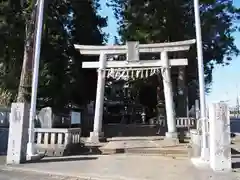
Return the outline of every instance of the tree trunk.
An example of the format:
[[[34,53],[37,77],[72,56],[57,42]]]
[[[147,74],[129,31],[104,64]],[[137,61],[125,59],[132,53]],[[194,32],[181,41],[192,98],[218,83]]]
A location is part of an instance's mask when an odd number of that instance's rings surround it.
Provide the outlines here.
[[[24,54],[22,68],[19,86],[17,100],[17,102],[28,102],[30,101],[31,91],[32,67],[33,63],[34,47],[35,25],[36,17],[36,13],[37,9],[35,5],[35,0],[34,1],[32,6],[32,12],[30,17],[27,21],[26,19],[26,37],[25,41]]]

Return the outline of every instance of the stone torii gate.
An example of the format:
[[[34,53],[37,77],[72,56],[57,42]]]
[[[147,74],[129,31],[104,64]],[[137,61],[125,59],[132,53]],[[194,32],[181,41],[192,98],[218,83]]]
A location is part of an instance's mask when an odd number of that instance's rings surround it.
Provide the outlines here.
[[[188,65],[188,60],[183,58],[181,59],[168,59],[168,52],[188,51],[191,45],[195,43],[195,40],[189,40],[183,41],[166,43],[144,44],[140,44],[134,41],[128,42],[124,45],[102,46],[75,45],[75,49],[79,50],[80,53],[84,55],[99,55],[99,62],[83,62],[82,67],[85,68],[98,68],[98,77],[95,108],[94,123],[93,132],[90,133],[90,142],[99,142],[99,138],[103,137],[102,126],[103,113],[104,99],[104,95],[106,72],[110,72],[110,74],[114,74],[115,70],[115,76],[124,78],[128,79],[130,77],[143,75],[143,70],[147,75],[150,69],[150,75],[154,74],[155,70],[160,69],[163,77],[164,94],[165,98],[166,114],[168,131],[165,136],[169,138],[176,138],[177,136],[176,123],[174,107],[173,96],[170,66],[184,66]],[[139,53],[160,53],[160,59],[154,60],[139,60]],[[107,55],[121,55],[126,53],[126,60],[122,61],[111,61],[107,60]]]

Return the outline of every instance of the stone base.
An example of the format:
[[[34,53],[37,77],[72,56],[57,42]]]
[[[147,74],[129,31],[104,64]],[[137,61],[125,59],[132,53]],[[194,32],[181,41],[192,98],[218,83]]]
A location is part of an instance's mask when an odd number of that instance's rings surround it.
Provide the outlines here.
[[[31,155],[32,156],[27,155],[27,161],[33,161],[34,162],[39,161],[45,157],[45,153],[37,153],[39,154]]]
[[[207,169],[211,166],[209,166],[209,161],[204,160],[200,157],[196,157],[198,158],[191,158],[191,161],[193,165],[197,168],[203,169]]]
[[[28,142],[27,145],[27,155],[28,157],[35,156],[37,153],[33,143]]]
[[[208,148],[203,148],[201,143],[201,158],[205,160],[203,161],[209,162],[210,160],[210,149]]]
[[[168,144],[174,145],[179,144],[179,142],[178,133],[176,132],[172,133],[170,132],[166,132],[165,135],[164,141],[167,142],[168,142]]]
[[[178,133],[176,132],[166,132],[165,135],[166,138],[169,138],[178,139]]]
[[[101,142],[105,140],[104,135],[104,133],[102,132],[96,132],[92,131],[94,132],[90,132],[90,137],[88,139],[88,143],[92,143],[96,144]]]

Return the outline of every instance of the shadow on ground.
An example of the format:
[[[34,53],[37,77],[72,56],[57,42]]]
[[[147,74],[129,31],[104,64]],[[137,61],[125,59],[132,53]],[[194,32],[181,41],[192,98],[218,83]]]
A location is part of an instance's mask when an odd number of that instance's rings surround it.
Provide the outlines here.
[[[0,165],[5,165],[6,161],[6,156],[2,155],[0,155]]]
[[[232,160],[232,168],[236,170],[236,169],[240,169],[240,152],[237,150],[233,148],[231,148]]]
[[[231,148],[231,154],[234,155],[239,155],[240,158],[240,152],[233,148]]]
[[[232,164],[232,168],[235,169],[239,169],[240,167],[240,162],[233,162]]]
[[[49,158],[43,159],[39,161],[35,161],[27,162],[25,163],[42,163],[57,162],[65,162],[78,161],[85,160],[83,161],[90,160],[95,160],[99,158],[95,157],[59,157],[57,158]]]
[[[95,160],[99,158],[95,157],[78,157],[68,156],[70,157],[65,156],[63,157],[51,157],[43,158],[42,160],[30,161],[25,162],[25,164],[28,163],[42,163],[57,162],[65,162],[78,161],[85,160],[83,161],[90,160]],[[0,165],[6,165],[6,156],[0,156]]]

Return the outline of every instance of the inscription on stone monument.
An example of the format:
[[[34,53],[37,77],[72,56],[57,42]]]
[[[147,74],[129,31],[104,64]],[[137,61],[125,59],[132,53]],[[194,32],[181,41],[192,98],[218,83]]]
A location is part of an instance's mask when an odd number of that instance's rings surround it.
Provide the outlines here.
[[[20,123],[21,119],[21,115],[20,108],[21,107],[17,106],[15,107],[15,111],[12,112],[13,118],[12,116],[12,121],[16,123]]]

